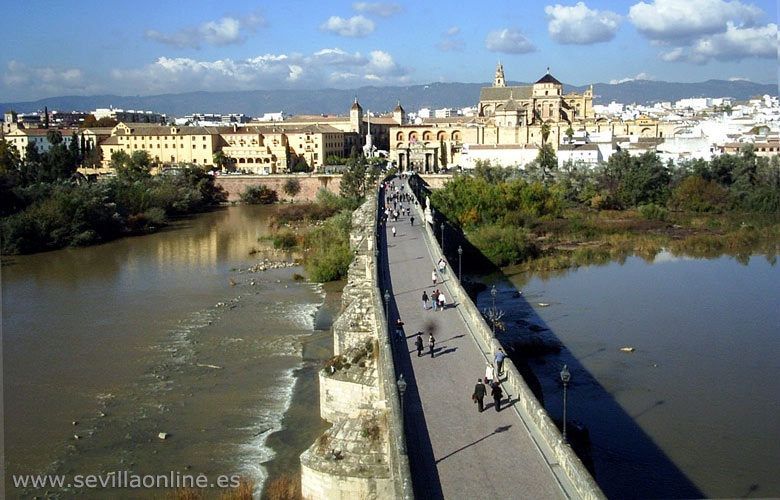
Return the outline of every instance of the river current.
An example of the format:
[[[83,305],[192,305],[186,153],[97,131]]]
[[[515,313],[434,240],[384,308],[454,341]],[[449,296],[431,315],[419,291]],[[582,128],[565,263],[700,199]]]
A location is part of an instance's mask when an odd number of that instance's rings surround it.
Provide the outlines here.
[[[266,466],[276,454],[268,443],[269,436],[282,429],[282,418],[290,408],[298,375],[307,374],[309,386],[329,348],[328,327],[338,303],[338,289],[293,279],[298,267],[251,272],[250,268],[265,259],[288,260],[292,257],[263,249],[257,239],[269,233],[268,219],[274,207],[234,206],[184,220],[157,234],[118,240],[101,245],[2,259],[2,304],[6,485],[12,497],[31,497],[42,492],[31,488],[13,488],[13,474],[62,474],[70,482],[76,475],[99,474],[105,476],[128,470],[135,474],[205,474],[212,482],[220,475],[238,474],[261,485],[268,475]],[[314,409],[292,423],[308,429],[312,441],[323,425]],[[100,490],[99,497],[149,498],[149,491]],[[53,498],[67,498],[90,491],[67,488],[49,490]],[[312,354],[304,358],[304,347]]]
[[[540,344],[562,346],[560,353],[542,351],[525,357],[530,379],[551,416],[560,423],[564,409],[560,369],[566,363],[572,374],[567,403],[569,430],[579,423],[588,431],[590,442],[578,449],[608,498],[780,498],[780,384],[776,375],[780,372],[780,268],[772,257],[690,259],[663,252],[649,261],[637,258],[546,275],[531,275],[508,268],[497,282],[496,307],[506,312],[500,333],[505,343],[517,343],[520,353]],[[488,290],[479,296],[480,307],[492,306]]]

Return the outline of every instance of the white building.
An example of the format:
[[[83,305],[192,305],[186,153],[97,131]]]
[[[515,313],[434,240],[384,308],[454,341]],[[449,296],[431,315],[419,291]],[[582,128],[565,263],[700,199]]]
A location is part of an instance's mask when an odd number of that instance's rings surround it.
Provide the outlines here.
[[[477,161],[488,161],[494,166],[506,166],[523,167],[537,158],[539,151],[538,147],[533,144],[516,144],[494,145],[472,144],[463,144],[461,155],[462,167],[465,169],[471,169],[476,167]]]

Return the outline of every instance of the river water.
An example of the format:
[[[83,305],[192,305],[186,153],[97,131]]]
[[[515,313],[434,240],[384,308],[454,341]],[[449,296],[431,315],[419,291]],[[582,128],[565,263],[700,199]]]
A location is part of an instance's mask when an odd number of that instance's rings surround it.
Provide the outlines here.
[[[331,350],[327,332],[340,300],[338,286],[327,287],[292,279],[297,267],[255,272],[247,270],[264,258],[287,260],[293,257],[267,249],[250,255],[250,250],[262,248],[257,239],[269,233],[268,221],[274,207],[236,206],[186,219],[157,234],[118,240],[97,246],[2,258],[2,305],[6,478],[9,497],[31,497],[43,490],[13,487],[12,474],[64,474],[69,481],[77,474],[108,474],[125,470],[138,474],[206,474],[212,483],[220,475],[240,474],[261,486],[273,457],[289,465],[297,463],[297,454],[323,430],[316,408],[310,397],[303,398],[306,411],[288,411],[297,391],[308,395],[316,385],[316,372]],[[277,454],[268,443],[269,437],[281,431],[285,411],[294,417],[285,425],[297,427],[300,444]],[[101,490],[99,497],[149,498],[149,490]],[[79,493],[76,489],[49,489],[54,498],[68,498]],[[303,385],[294,383],[302,376],[306,381]]]
[[[649,262],[639,258],[576,269],[553,275],[531,275],[508,268],[497,282],[496,306],[504,311],[504,343],[519,342],[518,347],[530,343],[564,346],[560,352],[525,356],[531,379],[552,418],[562,422],[562,388],[559,373],[565,363],[573,374],[568,389],[567,420],[583,423],[592,443],[584,448],[584,459],[609,498],[780,497],[780,306],[780,268],[773,258],[754,256],[740,262],[733,258],[696,259],[682,258],[663,252]],[[485,291],[478,297],[481,307],[491,306],[491,294]]]

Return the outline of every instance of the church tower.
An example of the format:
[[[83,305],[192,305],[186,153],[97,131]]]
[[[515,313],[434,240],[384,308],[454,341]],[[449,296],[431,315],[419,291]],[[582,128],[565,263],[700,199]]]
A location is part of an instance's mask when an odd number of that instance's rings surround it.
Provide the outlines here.
[[[362,135],[362,128],[363,116],[362,107],[358,103],[357,97],[355,97],[354,103],[350,109],[350,132],[354,132]]]
[[[494,79],[493,87],[506,87],[503,69],[501,62],[499,60]]]
[[[393,113],[393,120],[400,125],[404,124],[406,120],[406,115],[405,111],[400,104],[400,100],[398,100],[397,105]]]

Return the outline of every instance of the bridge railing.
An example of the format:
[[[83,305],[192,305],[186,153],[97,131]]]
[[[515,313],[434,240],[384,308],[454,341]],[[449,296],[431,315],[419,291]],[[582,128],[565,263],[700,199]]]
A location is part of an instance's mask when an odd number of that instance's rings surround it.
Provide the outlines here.
[[[502,383],[507,393],[516,394],[518,406],[525,420],[534,426],[536,431],[552,451],[554,459],[564,472],[581,498],[589,500],[605,500],[606,496],[573,450],[563,439],[561,432],[535,397],[517,368],[510,359],[506,358],[503,365],[506,378]],[[492,357],[501,345],[482,315],[452,271],[453,267],[442,251],[431,225],[426,223],[425,226],[428,243],[435,261],[442,257],[450,270],[449,276],[453,277],[448,283],[452,297],[452,303],[457,304],[468,323],[472,326],[471,331],[486,357],[486,362],[492,362]],[[415,208],[421,221],[425,220],[422,212],[423,200],[420,200]]]
[[[379,340],[378,359],[378,374],[382,394],[387,403],[388,417],[387,426],[391,473],[394,480],[395,498],[410,500],[414,498],[411,479],[411,472],[408,459],[402,409],[399,392],[396,383],[396,372],[391,342],[392,342],[383,301],[383,281],[384,276],[380,274],[381,267],[381,252],[374,251],[370,253],[373,260],[373,278],[374,284],[372,292],[373,304],[377,323],[376,328]],[[377,193],[375,207],[375,222],[373,234],[373,249],[379,249],[379,236],[381,227],[379,223],[379,214],[380,200],[383,195],[383,191],[380,186]]]

